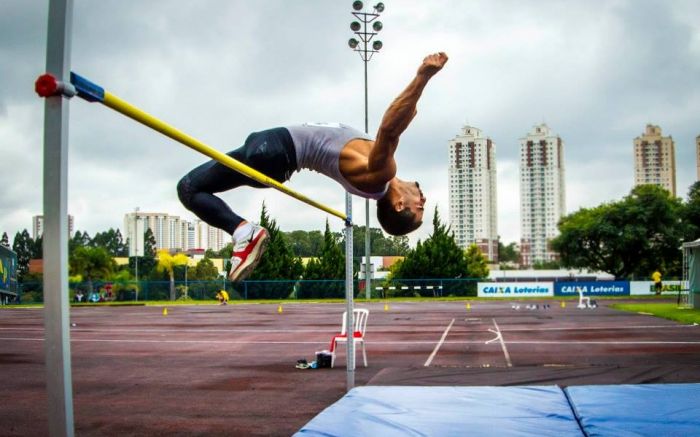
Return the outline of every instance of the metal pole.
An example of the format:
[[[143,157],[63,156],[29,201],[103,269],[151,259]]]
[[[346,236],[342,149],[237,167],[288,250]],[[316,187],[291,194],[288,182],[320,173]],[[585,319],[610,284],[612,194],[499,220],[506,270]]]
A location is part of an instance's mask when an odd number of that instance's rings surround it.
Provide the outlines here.
[[[345,268],[346,308],[346,314],[347,356],[346,362],[347,366],[346,388],[348,392],[355,386],[355,358],[354,335],[353,269],[353,226],[350,219],[352,215],[352,197],[350,193],[346,193],[346,216],[348,217],[345,228]]]
[[[371,299],[371,269],[370,252],[371,254],[370,245],[370,204],[369,199],[365,199],[365,216],[366,220],[365,237],[365,294],[368,301]],[[369,133],[368,124],[368,75],[367,68],[368,61],[364,59],[364,77],[365,99],[365,133]],[[365,44],[365,51],[366,49],[366,43]]]
[[[44,259],[44,316],[47,383],[49,432],[51,436],[74,436],[74,426],[69,319],[67,191],[69,102],[61,95],[46,98],[44,128],[44,168],[43,203],[45,226],[43,243]],[[46,71],[65,83],[69,81],[71,44],[73,0],[50,0],[48,18]]]
[[[135,266],[135,277],[136,285],[138,288],[138,230],[138,215],[139,207],[136,206],[134,216],[134,244]]]

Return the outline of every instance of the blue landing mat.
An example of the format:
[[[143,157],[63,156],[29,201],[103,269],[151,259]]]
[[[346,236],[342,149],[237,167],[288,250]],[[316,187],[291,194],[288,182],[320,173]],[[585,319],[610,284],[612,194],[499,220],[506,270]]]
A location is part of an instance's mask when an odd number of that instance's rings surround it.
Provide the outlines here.
[[[582,436],[581,431],[566,397],[558,386],[498,387],[393,387],[367,386],[353,389],[342,398],[319,414],[294,436],[354,437],[365,436],[389,437],[394,436],[462,436],[466,435],[483,436]]]
[[[565,389],[575,412],[583,428],[588,436],[614,436],[618,437],[635,436],[681,436],[688,437],[700,435],[700,384],[651,384],[647,385],[602,385],[569,387]]]
[[[639,385],[599,385],[570,387],[564,390],[556,386],[462,387],[368,386],[353,389],[338,401],[320,413],[294,436],[354,437],[369,436],[387,437],[398,436],[607,436],[615,437],[638,436],[700,436],[700,384],[643,384]]]

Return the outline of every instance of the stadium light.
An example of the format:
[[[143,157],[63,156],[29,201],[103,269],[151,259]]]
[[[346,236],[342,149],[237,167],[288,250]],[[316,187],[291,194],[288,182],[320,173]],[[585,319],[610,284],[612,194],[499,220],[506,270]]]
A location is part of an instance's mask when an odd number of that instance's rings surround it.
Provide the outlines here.
[[[352,15],[357,19],[351,22],[350,27],[357,37],[349,39],[348,44],[351,49],[359,53],[364,65],[364,74],[365,132],[368,133],[368,84],[367,65],[374,54],[379,52],[383,46],[382,42],[378,40],[371,41],[383,28],[383,23],[378,20],[379,16],[385,9],[384,3],[380,2],[373,7],[373,12],[363,12],[364,5],[362,1],[357,0],[353,2],[352,7],[353,8]],[[369,212],[370,208],[369,199],[366,199],[365,258],[365,291],[367,300],[371,299],[370,226]]]

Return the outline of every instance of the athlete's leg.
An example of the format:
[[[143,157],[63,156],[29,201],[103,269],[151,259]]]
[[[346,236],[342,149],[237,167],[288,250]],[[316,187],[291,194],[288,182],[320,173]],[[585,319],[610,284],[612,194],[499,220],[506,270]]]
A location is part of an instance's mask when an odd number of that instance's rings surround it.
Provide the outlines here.
[[[180,180],[177,187],[179,197],[184,206],[208,224],[231,233],[245,220],[236,214],[226,203],[214,194],[246,185],[257,188],[265,188],[265,186],[239,173],[216,161],[212,160],[194,169]],[[250,135],[243,146],[227,154],[241,162],[280,182],[286,181],[296,169],[296,158],[291,137],[285,128],[277,128]]]

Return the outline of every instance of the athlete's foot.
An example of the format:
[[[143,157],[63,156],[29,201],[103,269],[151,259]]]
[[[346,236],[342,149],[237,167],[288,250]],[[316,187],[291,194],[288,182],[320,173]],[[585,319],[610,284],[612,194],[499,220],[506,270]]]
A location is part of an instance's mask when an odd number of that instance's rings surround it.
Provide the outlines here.
[[[231,260],[231,270],[229,274],[228,279],[235,282],[243,280],[249,276],[257,265],[268,244],[269,235],[266,229],[257,225],[252,225],[251,233],[238,241],[234,241],[233,250],[233,254]]]

